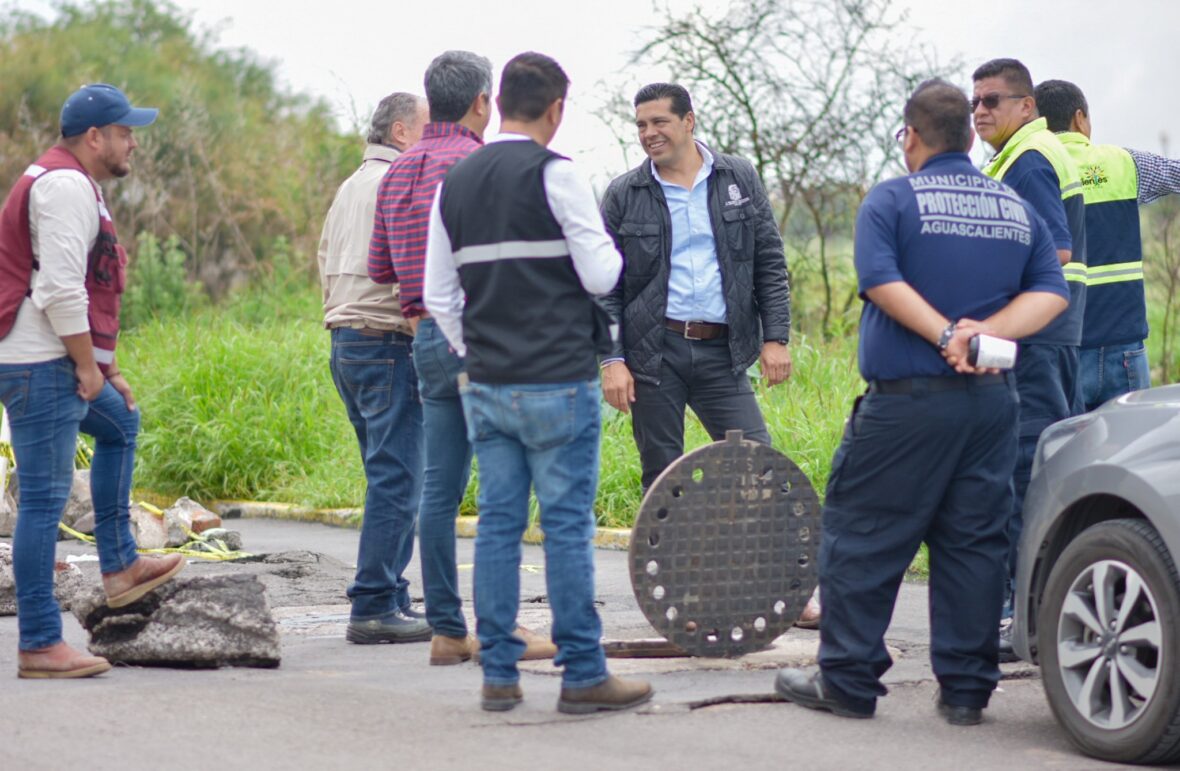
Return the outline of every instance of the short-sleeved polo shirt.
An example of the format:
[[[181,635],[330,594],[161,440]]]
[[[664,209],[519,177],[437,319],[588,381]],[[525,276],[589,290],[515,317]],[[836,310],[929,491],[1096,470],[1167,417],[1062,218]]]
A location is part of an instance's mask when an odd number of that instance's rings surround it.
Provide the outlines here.
[[[919,172],[876,185],[863,202],[856,218],[855,255],[859,291],[865,302],[860,325],[859,365],[865,380],[954,375],[937,348],[890,317],[866,298],[868,290],[889,282],[905,281],[942,314],[951,319],[969,318],[982,320],[1003,308],[1019,293],[1031,291],[1051,292],[1068,299],[1069,292],[1047,224],[1012,188],[988,178],[973,167],[966,153],[945,153],[932,157]]]

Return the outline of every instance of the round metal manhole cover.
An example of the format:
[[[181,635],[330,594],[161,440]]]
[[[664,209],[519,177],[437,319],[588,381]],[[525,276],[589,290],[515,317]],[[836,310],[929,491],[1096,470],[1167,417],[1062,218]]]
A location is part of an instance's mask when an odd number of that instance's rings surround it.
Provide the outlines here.
[[[768,446],[741,439],[741,431],[731,431],[724,440],[687,453],[666,469],[647,492],[633,528],[630,549],[630,570],[634,594],[647,619],[667,640],[695,656],[732,657],[765,648],[792,626],[809,599],[817,581],[817,556],[821,533],[820,505],[809,480],[788,457]]]

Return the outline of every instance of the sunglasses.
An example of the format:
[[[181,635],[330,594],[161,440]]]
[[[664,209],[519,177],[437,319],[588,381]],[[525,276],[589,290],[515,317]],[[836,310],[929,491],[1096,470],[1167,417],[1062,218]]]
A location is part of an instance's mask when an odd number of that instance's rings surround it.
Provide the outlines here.
[[[1023,99],[1028,97],[1028,95],[1016,94],[1007,94],[991,93],[981,97],[976,96],[971,99],[971,106],[973,111],[977,109],[981,103],[987,110],[994,110],[999,106],[1001,99]]]

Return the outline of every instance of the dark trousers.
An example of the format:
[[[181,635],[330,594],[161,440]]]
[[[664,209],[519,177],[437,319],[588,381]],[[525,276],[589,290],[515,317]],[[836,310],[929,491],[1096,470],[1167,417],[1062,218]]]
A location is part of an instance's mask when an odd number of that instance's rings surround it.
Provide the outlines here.
[[[681,334],[665,329],[663,354],[658,385],[635,381],[636,402],[632,405],[633,433],[641,459],[643,489],[647,490],[664,469],[684,453],[684,407],[690,406],[714,441],[723,439],[726,431],[741,429],[747,439],[770,445],[771,440],[746,372],[733,373],[728,341],[724,338],[698,341],[685,339]]]
[[[834,458],[824,509],[819,568],[824,609],[819,660],[825,681],[849,706],[872,711],[877,697],[887,692],[879,679],[893,663],[883,642],[904,573],[924,540],[930,551],[930,605],[932,665],[947,704],[984,707],[999,679],[997,627],[1000,619],[1007,550],[1006,527],[1011,506],[1011,477],[1017,446],[1017,394],[1010,375],[1001,382],[985,383],[966,379],[961,390],[930,391],[920,379],[911,394],[870,393],[859,399]]]
[[[1022,510],[1024,497],[1030,482],[1032,466],[1040,434],[1051,424],[1084,411],[1079,380],[1079,349],[1075,346],[1032,344],[1021,344],[1014,373],[1020,400],[1019,415],[1019,448],[1016,466],[1013,474],[1014,496],[1012,512],[1008,528],[1010,545],[1008,569],[1010,582],[1015,575],[1017,550],[1023,526]],[[1006,600],[1005,615],[1011,615],[1010,595]]]

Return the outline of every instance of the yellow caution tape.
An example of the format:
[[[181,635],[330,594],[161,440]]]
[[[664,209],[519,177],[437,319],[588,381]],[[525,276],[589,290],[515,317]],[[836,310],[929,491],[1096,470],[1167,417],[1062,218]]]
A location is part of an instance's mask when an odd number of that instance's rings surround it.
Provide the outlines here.
[[[189,557],[217,561],[227,561],[254,556],[250,553],[230,550],[221,539],[213,538],[204,538],[191,532],[186,527],[186,531],[195,539],[182,547],[170,547],[151,549],[139,548],[137,552],[143,554],[162,554],[177,553]],[[60,522],[58,527],[72,537],[87,543],[95,544],[96,540],[93,536],[82,533]]]

